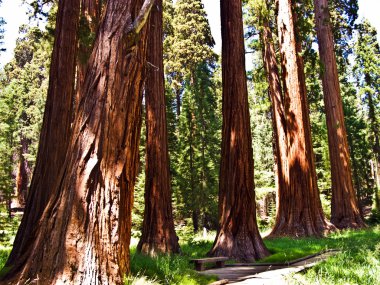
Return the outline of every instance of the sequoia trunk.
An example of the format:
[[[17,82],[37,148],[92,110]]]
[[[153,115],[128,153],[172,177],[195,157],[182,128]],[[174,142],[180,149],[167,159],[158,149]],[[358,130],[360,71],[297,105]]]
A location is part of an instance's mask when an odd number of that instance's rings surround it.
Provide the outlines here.
[[[76,87],[76,91],[74,105],[73,119],[78,110],[79,105],[80,101],[80,97],[82,93],[80,89],[83,85],[89,57],[91,53],[93,46],[93,40],[95,37],[99,25],[102,9],[102,0],[81,0],[80,15],[79,40],[78,38],[79,45],[77,59],[77,68]]]
[[[330,21],[329,9],[327,0],[314,0],[316,28],[318,41],[320,59],[323,66],[323,71],[321,75],[322,80],[328,132],[329,153],[330,157],[332,186],[331,221],[337,228],[356,228],[363,227],[364,223],[361,217],[353,185],[349,150],[348,145],[346,129],[344,119],[343,108],[340,90],[336,59],[334,51],[334,44]]]
[[[311,139],[310,124],[307,101],[305,79],[302,59],[299,55],[300,43],[297,44],[295,36],[294,18],[292,11],[291,0],[279,0],[278,5],[278,28],[282,66],[284,89],[286,123],[287,129],[287,135],[289,178],[289,186],[280,198],[278,202],[276,222],[271,234],[272,236],[281,235],[300,236],[321,235],[332,228],[323,215],[320,199],[316,183],[315,169]]]
[[[283,194],[286,193],[289,186],[289,181],[288,160],[287,155],[288,149],[287,145],[286,122],[284,107],[284,101],[282,92],[281,83],[275,50],[273,44],[272,34],[269,26],[268,21],[264,21],[262,35],[264,67],[266,71],[270,92],[270,97],[272,105],[272,121],[274,133],[275,147],[275,153],[277,165],[276,172],[277,202],[277,206],[282,198]]]
[[[40,284],[122,284],[123,278],[129,269],[129,248],[133,191],[138,164],[138,147],[140,135],[143,76],[143,68],[145,64],[146,34],[143,27],[153,1],[146,0],[141,9],[141,1],[108,0],[105,14],[90,58],[83,89],[83,102],[75,119],[67,155],[52,195],[39,223],[34,225],[35,238],[17,263],[12,264],[5,278],[14,283],[37,279]]]
[[[247,86],[245,70],[245,54],[243,34],[242,11],[242,5],[241,0],[221,0],[222,51],[223,111],[222,144],[219,193],[219,227],[213,247],[209,254],[213,256],[225,256],[240,260],[248,261],[266,257],[269,253],[260,236],[256,221],[256,208],[253,175],[253,157],[249,115]]]
[[[75,73],[75,63],[77,47],[77,32],[79,20],[79,1],[75,0],[60,0],[59,5],[56,24],[56,31],[49,77],[50,78],[44,115],[35,167],[27,198],[25,210],[20,227],[16,236],[13,248],[7,263],[7,266],[19,261],[35,239],[35,233],[34,228],[41,216],[48,202],[57,181],[64,162],[69,141],[70,133],[71,109],[74,91]]]
[[[145,206],[142,236],[138,245],[138,250],[142,252],[153,256],[159,253],[179,253],[179,248],[178,239],[175,232],[172,210],[170,180],[169,161],[167,131],[166,118],[163,60],[162,0],[156,0],[156,4],[152,9],[147,45],[151,48],[147,52],[147,77],[145,87],[146,121],[146,168],[145,191]]]

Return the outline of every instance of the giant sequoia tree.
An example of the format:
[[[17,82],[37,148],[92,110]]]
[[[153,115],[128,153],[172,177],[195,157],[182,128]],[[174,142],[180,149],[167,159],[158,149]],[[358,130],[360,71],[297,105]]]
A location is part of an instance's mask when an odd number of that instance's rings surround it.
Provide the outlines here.
[[[282,194],[287,192],[287,188],[289,184],[288,159],[287,155],[288,149],[287,133],[285,112],[284,99],[282,89],[280,73],[278,66],[273,37],[270,25],[269,10],[269,4],[261,1],[254,8],[259,12],[260,37],[262,48],[264,68],[265,70],[269,87],[269,93],[272,106],[272,123],[274,135],[274,147],[276,166],[276,186],[278,195],[277,200],[282,198]]]
[[[30,246],[31,242],[35,239],[35,232],[34,228],[46,207],[55,186],[59,178],[61,168],[64,163],[70,135],[71,109],[74,91],[75,74],[75,65],[77,46],[77,30],[79,22],[79,5],[78,1],[72,0],[60,0],[56,24],[56,31],[50,70],[50,78],[43,122],[40,137],[40,139],[34,172],[29,191],[23,218],[15,239],[14,245],[7,264],[9,265],[19,261],[25,257],[25,253]]]
[[[334,42],[331,28],[328,4],[327,0],[314,0],[315,10],[315,16],[320,58],[323,66],[322,79],[328,134],[329,149],[331,169],[332,187],[331,221],[337,228],[355,228],[365,226],[361,217],[353,186],[350,157],[343,111],[336,60],[334,50]]]
[[[283,193],[279,193],[276,222],[271,235],[291,235],[295,236],[316,235],[320,235],[330,228],[323,214],[319,194],[316,183],[315,169],[311,139],[310,123],[306,92],[305,78],[302,59],[299,54],[300,50],[300,43],[296,41],[294,18],[292,10],[292,5],[290,0],[278,0],[278,28],[280,47],[281,61],[284,87],[285,108],[287,132],[288,156],[289,186]]]
[[[253,260],[264,257],[269,254],[260,236],[256,222],[256,213],[253,174],[253,159],[251,135],[249,120],[249,115],[247,85],[245,70],[245,57],[242,16],[242,4],[240,0],[221,0],[222,51],[223,113],[222,142],[219,195],[219,229],[210,255],[217,256],[225,256],[241,260]]]
[[[141,8],[141,1],[108,0],[106,9],[89,62],[84,84],[82,100],[75,120],[66,158],[60,169],[59,174],[52,186],[50,198],[38,224],[34,223],[35,240],[30,240],[19,258],[10,260],[7,265],[9,270],[3,279],[15,283],[21,283],[38,278],[39,282],[46,284],[62,283],[79,284],[121,284],[123,276],[129,271],[129,246],[131,219],[132,196],[138,161],[138,148],[141,120],[141,102],[143,79],[143,67],[145,63],[146,35],[144,28],[153,1],[146,0]],[[61,9],[72,3],[61,0]],[[65,29],[64,25],[57,29],[58,33]]]
[[[170,180],[168,144],[166,121],[166,113],[163,64],[163,49],[162,0],[156,0],[156,4],[152,9],[147,43],[150,48],[147,52],[147,77],[145,87],[146,121],[146,152],[145,205],[143,226],[141,238],[137,248],[141,252],[152,255],[159,253],[179,253],[179,248],[178,239],[175,233],[172,210]]]

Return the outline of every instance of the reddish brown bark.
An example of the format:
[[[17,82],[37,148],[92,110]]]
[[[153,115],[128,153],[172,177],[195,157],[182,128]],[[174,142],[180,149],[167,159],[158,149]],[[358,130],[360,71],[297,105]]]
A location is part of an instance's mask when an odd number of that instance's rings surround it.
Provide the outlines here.
[[[242,4],[240,0],[221,0],[222,52],[223,110],[222,144],[219,198],[219,229],[212,249],[209,254],[213,256],[225,256],[240,260],[248,261],[266,257],[269,253],[260,236],[256,221],[256,211],[253,175],[253,159],[251,135],[249,120],[248,98],[245,68],[245,57],[242,16]]]
[[[122,279],[129,269],[129,247],[133,190],[138,164],[138,149],[141,121],[141,104],[146,44],[146,32],[142,29],[153,1],[145,1],[143,8],[140,1],[108,0],[105,14],[90,58],[83,89],[83,103],[79,107],[79,112],[75,119],[67,156],[48,204],[36,228],[35,238],[17,263],[12,264],[6,278],[14,283],[38,279],[40,284],[122,284]]]
[[[77,59],[77,69],[76,86],[76,90],[74,106],[74,112],[73,117],[77,113],[80,101],[80,97],[82,93],[80,89],[84,82],[87,65],[89,57],[91,53],[93,47],[93,43],[90,39],[94,38],[98,29],[101,16],[103,1],[101,0],[81,0],[80,16],[79,37],[78,41],[79,45]]]
[[[332,228],[323,215],[319,194],[317,187],[311,137],[310,123],[306,93],[306,86],[302,59],[299,53],[301,44],[296,42],[295,33],[294,19],[292,11],[291,0],[278,0],[278,28],[283,77],[287,134],[289,178],[289,186],[281,196],[278,202],[276,222],[271,234],[273,236],[280,235],[303,236],[315,235],[319,236]]]
[[[41,216],[45,208],[52,193],[59,176],[60,171],[64,162],[69,141],[70,133],[71,109],[74,91],[75,71],[75,62],[77,46],[77,31],[79,20],[79,1],[73,0],[60,0],[56,23],[56,31],[49,77],[50,77],[46,104],[35,167],[27,199],[24,215],[15,239],[14,246],[7,263],[8,265],[19,261],[35,239],[35,233],[34,228]]]
[[[275,144],[276,170],[277,206],[282,198],[283,193],[286,193],[289,186],[288,160],[287,155],[288,149],[287,144],[286,121],[284,107],[284,102],[279,71],[274,47],[272,34],[267,20],[263,22],[263,30],[261,34],[262,38],[264,67],[266,71],[270,92],[270,97],[272,105],[272,120]]]
[[[339,80],[336,61],[333,36],[330,24],[330,18],[328,4],[328,0],[314,0],[316,26],[320,58],[324,69],[321,75],[322,80],[328,132],[329,153],[330,157],[332,186],[331,221],[335,226],[341,229],[346,228],[356,228],[363,227],[364,223],[361,217],[353,185],[349,150],[345,125],[342,101],[340,91]]]
[[[147,53],[147,77],[145,87],[146,121],[146,168],[145,191],[145,206],[142,236],[138,245],[137,249],[146,254],[154,256],[158,253],[179,253],[179,248],[178,239],[175,232],[172,210],[170,180],[167,130],[166,122],[165,93],[163,66],[163,51],[162,0],[156,0],[156,4],[152,9],[149,29],[148,34],[148,43],[149,49]]]

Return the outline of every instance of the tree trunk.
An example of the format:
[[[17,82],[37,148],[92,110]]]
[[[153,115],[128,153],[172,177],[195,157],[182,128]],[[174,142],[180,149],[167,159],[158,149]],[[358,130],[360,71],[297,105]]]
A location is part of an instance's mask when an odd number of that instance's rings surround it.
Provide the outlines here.
[[[245,69],[245,57],[242,16],[242,4],[240,0],[221,0],[222,51],[223,110],[222,144],[219,193],[219,229],[212,249],[209,254],[213,256],[225,256],[239,260],[250,261],[265,257],[269,254],[259,234],[256,219],[256,208],[253,175],[253,159],[248,100],[248,96]]]
[[[76,89],[73,117],[77,114],[80,101],[80,97],[82,93],[80,89],[84,82],[87,66],[88,60],[92,50],[93,46],[93,41],[91,41],[98,29],[101,16],[102,8],[102,0],[81,0],[80,17],[80,27],[79,40],[78,38],[79,45],[77,57],[77,66]]]
[[[278,7],[278,28],[284,87],[285,108],[287,132],[289,179],[289,187],[279,199],[276,222],[271,234],[273,236],[283,235],[298,236],[308,236],[312,235],[319,236],[333,228],[326,220],[323,214],[319,195],[316,183],[315,170],[311,140],[310,124],[306,94],[306,86],[302,59],[298,54],[291,0],[279,0]],[[298,49],[300,49],[300,43],[298,43]]]
[[[24,135],[21,135],[20,141],[19,158],[18,169],[16,179],[16,192],[18,207],[22,208],[25,207],[26,200],[29,180],[30,174],[30,170],[28,161],[25,159],[24,155],[29,153],[28,152],[28,148],[31,140],[27,139]]]
[[[275,50],[273,44],[272,34],[269,26],[268,21],[264,21],[262,34],[263,52],[264,66],[267,75],[270,92],[270,97],[272,105],[272,122],[275,140],[275,153],[277,165],[276,169],[277,205],[279,205],[279,200],[283,200],[282,196],[288,191],[289,183],[288,160],[287,155],[288,149],[287,145],[286,122],[284,107],[284,101],[282,92],[281,83]]]
[[[124,275],[129,271],[129,248],[133,191],[138,165],[138,147],[140,135],[143,76],[143,68],[146,63],[146,34],[143,27],[153,1],[146,0],[141,9],[141,1],[108,0],[105,14],[90,58],[83,89],[84,97],[75,120],[66,159],[63,165],[53,193],[39,223],[35,226],[35,238],[17,263],[9,264],[9,271],[5,278],[14,283],[38,279],[41,284],[122,284]]]
[[[163,61],[162,0],[157,0],[156,5],[152,8],[151,23],[148,34],[148,42],[147,44],[150,48],[147,53],[147,77],[145,87],[146,119],[146,152],[145,206],[142,236],[138,245],[137,249],[142,252],[153,256],[159,253],[178,253],[180,249],[175,231],[172,210],[168,145],[166,118],[165,92],[163,66]]]
[[[330,24],[330,18],[328,4],[328,0],[314,0],[316,28],[318,41],[320,59],[324,69],[321,75],[322,79],[325,106],[327,123],[329,149],[331,168],[332,190],[331,213],[331,221],[338,229],[351,228],[359,228],[365,226],[361,217],[353,185],[350,157],[341,96],[339,82],[334,46],[333,36]]]
[[[75,63],[77,47],[77,32],[79,21],[79,1],[75,0],[60,0],[59,5],[56,23],[56,31],[49,77],[50,78],[48,91],[36,163],[27,199],[24,215],[15,239],[14,246],[7,263],[8,265],[19,261],[35,239],[35,233],[34,228],[41,216],[52,194],[64,162],[69,141],[70,134],[71,112],[74,91],[75,71]]]

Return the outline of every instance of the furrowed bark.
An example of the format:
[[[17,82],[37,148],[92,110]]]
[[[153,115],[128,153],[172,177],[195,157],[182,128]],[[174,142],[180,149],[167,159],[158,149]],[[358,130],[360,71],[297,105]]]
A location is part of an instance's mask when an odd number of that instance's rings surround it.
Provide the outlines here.
[[[56,30],[49,79],[49,85],[44,115],[35,167],[26,203],[25,211],[14,242],[14,246],[6,265],[7,266],[22,262],[26,253],[35,239],[35,232],[34,228],[38,222],[52,194],[65,158],[70,136],[71,110],[74,92],[75,70],[75,63],[77,47],[77,32],[79,21],[79,1],[75,0],[60,0],[56,24]]]
[[[270,236],[286,235],[293,236],[320,236],[334,228],[324,217],[316,182],[316,176],[311,139],[310,123],[302,58],[300,54],[301,50],[300,42],[297,43],[295,35],[294,17],[290,0],[278,0],[278,28],[282,65],[287,133],[289,180],[289,187],[279,200],[276,221],[275,225]]]
[[[137,248],[142,253],[154,256],[160,253],[179,253],[180,249],[175,231],[172,210],[170,180],[169,160],[167,130],[166,118],[164,72],[163,59],[162,0],[156,0],[156,5],[152,8],[150,22],[150,26],[148,32],[148,42],[147,44],[150,48],[147,53],[147,77],[145,87],[146,121],[146,160],[145,205],[142,235]]]
[[[212,249],[209,254],[213,256],[225,256],[239,260],[249,261],[264,257],[269,254],[260,236],[256,221],[255,198],[253,176],[253,159],[251,135],[249,120],[248,97],[245,69],[245,57],[242,16],[242,4],[240,0],[221,0],[222,50],[223,112],[222,145],[219,193],[219,229]]]
[[[278,205],[283,198],[283,194],[288,192],[289,182],[288,160],[287,155],[288,151],[288,147],[285,111],[284,102],[282,91],[280,75],[274,47],[272,34],[267,20],[263,24],[264,27],[262,32],[263,54],[264,66],[267,75],[270,92],[270,97],[272,105],[272,121],[274,133],[275,145],[275,153],[277,164],[276,178],[277,196],[277,201],[276,205]]]
[[[316,29],[317,34],[320,58],[324,69],[321,75],[322,80],[328,132],[329,153],[330,157],[332,185],[331,218],[331,222],[338,228],[359,228],[365,226],[360,213],[353,185],[350,157],[346,129],[344,119],[343,106],[340,91],[339,80],[336,61],[333,36],[330,24],[330,18],[328,4],[328,0],[314,0]]]
[[[29,280],[43,284],[123,284],[123,278],[129,270],[129,248],[133,191],[138,165],[138,150],[141,122],[142,88],[144,81],[144,67],[146,63],[146,34],[143,28],[137,39],[126,32],[140,12],[141,1],[108,0],[105,14],[89,62],[83,89],[83,102],[75,119],[67,157],[61,170],[58,182],[40,221],[36,227],[35,239],[24,254],[25,262],[10,267],[6,279],[11,283],[23,283]]]

